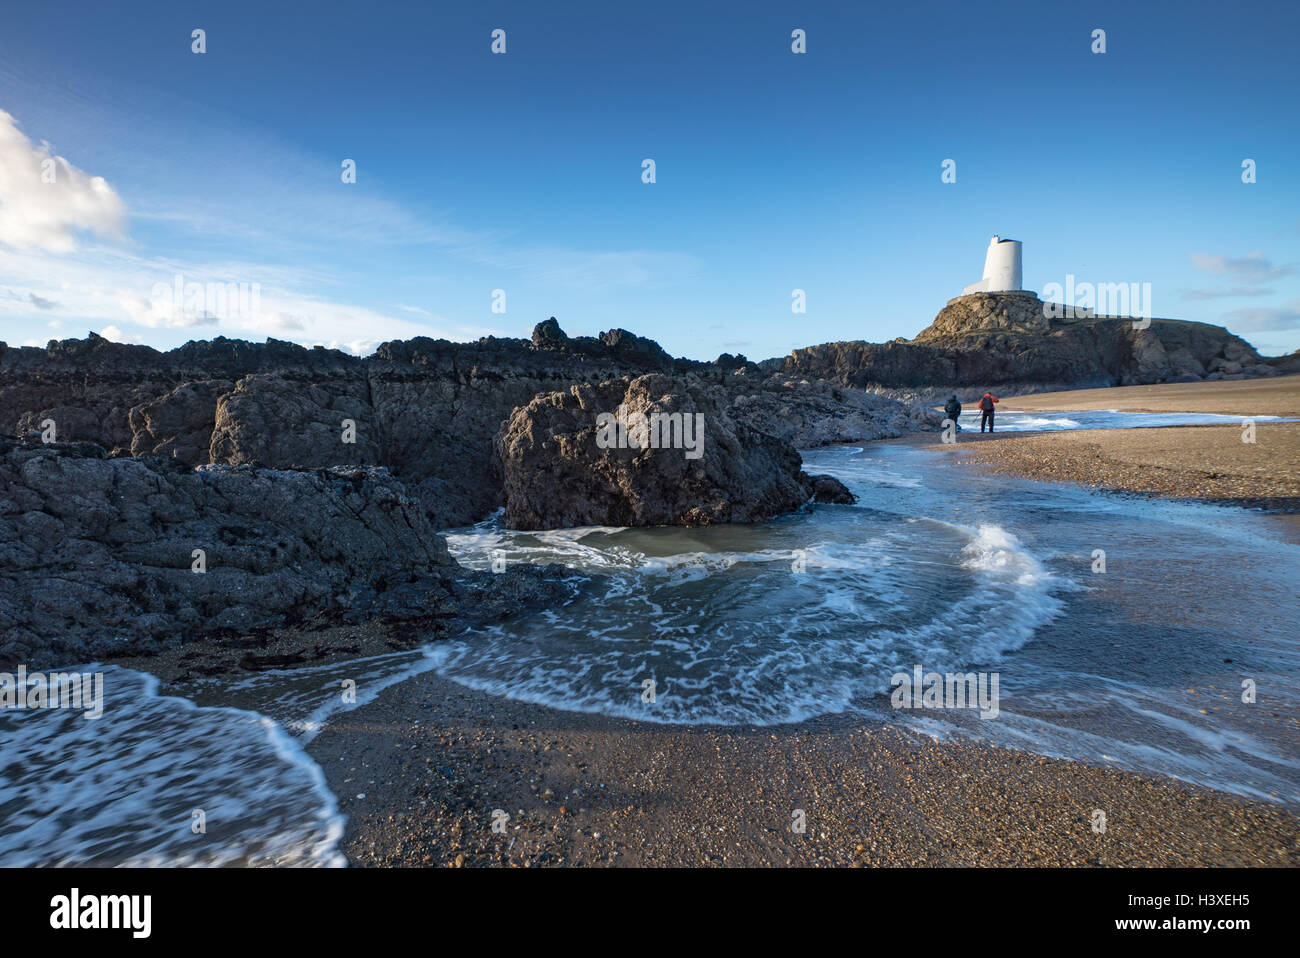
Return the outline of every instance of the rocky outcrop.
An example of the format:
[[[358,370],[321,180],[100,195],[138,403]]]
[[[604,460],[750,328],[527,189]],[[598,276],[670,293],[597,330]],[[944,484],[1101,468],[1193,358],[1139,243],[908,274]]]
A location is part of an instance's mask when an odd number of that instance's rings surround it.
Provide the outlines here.
[[[915,337],[914,342],[949,342],[974,333],[1013,332],[1032,335],[1049,333],[1051,324],[1045,313],[1044,305],[1037,295],[1030,291],[968,294],[951,300],[940,310],[932,324]]]
[[[660,359],[631,348],[618,355],[598,338],[565,336],[557,325],[537,334],[541,348],[522,340],[486,338],[474,343],[457,344],[441,340],[418,339],[384,344],[366,363],[368,391],[373,415],[368,425],[380,439],[380,459],[411,485],[438,527],[463,525],[481,518],[503,505],[502,488],[492,460],[492,439],[516,407],[527,404],[538,393],[564,389],[570,385],[666,368]]]
[[[236,465],[254,463],[274,465],[281,468],[311,468],[344,465],[377,465],[383,462],[365,380],[359,377],[318,383],[303,383],[276,374],[255,374],[246,377],[218,398],[206,462]]]
[[[1268,358],[1263,361],[1274,369],[1277,374],[1282,375],[1300,374],[1300,350],[1296,350],[1288,354],[1278,357]]]
[[[811,487],[813,501],[822,503],[845,504],[853,504],[858,501],[856,496],[839,480],[827,475],[814,475],[808,477],[804,487]]]
[[[894,399],[812,378],[764,372],[760,366],[746,365],[714,378],[701,377],[715,400],[736,420],[756,430],[785,440],[798,448],[811,448],[839,443],[894,438],[927,426],[925,413],[911,409]]]
[[[735,420],[802,447],[898,436],[919,427],[915,413],[895,401],[801,376],[788,376],[732,355],[710,364],[674,359],[653,341],[616,328],[595,337],[569,337],[553,318],[536,326],[531,340],[485,338],[471,344],[425,339],[387,343],[365,360],[322,348],[308,349],[273,340],[257,345],[218,338],[167,352],[109,342],[99,337],[53,343],[46,349],[0,347],[0,422],[19,436],[53,419],[59,439],[91,441],[122,452],[168,456],[183,464],[254,464],[279,469],[363,465],[385,466],[419,499],[430,522],[438,529],[468,524],[504,505],[503,488],[493,464],[492,439],[512,412],[539,394],[650,372],[695,376]]]
[[[801,471],[801,458],[791,444],[732,417],[706,383],[697,378],[655,374],[572,387],[567,390],[537,396],[514,412],[494,441],[505,489],[505,523],[511,528],[536,529],[581,526],[705,525],[730,522],[753,522],[795,509],[815,496],[821,501],[852,502],[848,489],[829,477],[810,477]]]
[[[1061,318],[1032,292],[978,293],[953,299],[915,339],[879,344],[860,342],[831,343],[794,351],[782,366],[783,372],[930,402],[953,390],[997,388],[1007,392],[1029,392],[1076,388],[1275,375],[1278,371],[1261,359],[1250,344],[1221,327],[1178,320],[1152,319],[1147,328],[1137,328],[1132,319],[1089,316]]]
[[[154,455],[173,458],[184,464],[197,464],[209,461],[209,451],[219,402],[222,396],[235,389],[235,383],[222,379],[205,379],[183,384],[153,400],[132,407],[128,415],[131,432],[130,451],[132,455]]]
[[[569,337],[553,317],[535,328],[530,340],[488,337],[468,344],[422,338],[385,344],[365,359],[273,340],[257,345],[221,338],[165,352],[100,339],[54,341],[45,349],[0,347],[0,431],[22,436],[52,420],[60,440],[91,441],[123,453],[167,456],[182,464],[256,464],[270,468],[384,466],[419,500],[429,521],[439,529],[475,522],[505,504],[504,487],[493,460],[493,439],[511,414],[537,396],[649,373],[689,379],[731,422],[799,447],[874,440],[937,427],[942,417],[932,406],[957,390],[965,401],[988,387],[1013,393],[1117,384],[1272,375],[1294,369],[1294,362],[1262,360],[1249,344],[1218,326],[1158,319],[1140,331],[1128,319],[1051,319],[1033,293],[965,295],[951,301],[914,341],[833,343],[796,350],[788,358],[755,363],[726,353],[711,364],[672,358],[654,341],[617,328],[593,337]]]
[[[385,469],[349,467],[297,472],[221,466],[187,467],[167,458],[107,458],[103,449],[89,443],[28,444],[0,439],[0,662],[40,666],[138,652],[226,630],[275,628],[338,616],[429,617],[455,614],[469,604],[466,583],[416,501]],[[505,586],[508,577],[479,574]]]
[[[45,348],[0,346],[0,430],[11,435],[23,435],[47,419],[55,420],[59,439],[94,442],[108,449],[146,449],[189,432],[190,438],[172,444],[168,453],[192,465],[202,463],[185,460],[187,453],[207,457],[206,445],[201,450],[195,432],[205,414],[210,425],[215,408],[208,390],[199,389],[169,397],[179,387],[200,383],[236,382],[247,375],[271,372],[310,383],[360,373],[362,361],[334,350],[308,349],[275,339],[256,344],[219,337],[210,341],[195,341],[165,353],[143,346],[114,343],[92,333],[84,340],[53,341]],[[169,417],[179,426],[175,435],[165,433]]]

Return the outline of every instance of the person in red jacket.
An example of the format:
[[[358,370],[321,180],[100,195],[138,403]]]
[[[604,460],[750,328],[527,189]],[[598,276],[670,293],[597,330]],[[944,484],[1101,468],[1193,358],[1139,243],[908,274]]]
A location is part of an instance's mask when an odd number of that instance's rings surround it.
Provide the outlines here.
[[[989,433],[993,432],[994,424],[995,406],[1000,400],[987,391],[978,402],[978,406],[981,411],[981,433],[985,432],[985,425],[987,424]]]

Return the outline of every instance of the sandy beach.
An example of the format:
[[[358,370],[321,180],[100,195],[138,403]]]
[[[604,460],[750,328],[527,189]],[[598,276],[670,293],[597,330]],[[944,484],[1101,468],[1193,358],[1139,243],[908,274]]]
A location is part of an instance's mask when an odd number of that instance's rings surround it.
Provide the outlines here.
[[[1087,389],[1019,396],[1001,396],[1001,408],[1028,411],[1055,411],[1109,409],[1125,412],[1180,412],[1259,416],[1300,417],[1300,376],[1291,375],[1273,378],[1179,383]]]
[[[996,472],[1040,480],[1070,482],[1110,491],[1228,503],[1288,514],[1300,513],[1300,423],[1259,421],[1249,433],[1241,424],[1109,430],[1081,430],[1038,433],[962,433],[958,443],[945,448],[962,456],[962,462]],[[1300,417],[1300,376],[1273,379],[1176,384],[1087,390],[1004,398],[1000,408],[1031,412],[1061,412],[1110,408],[1124,412],[1192,412],[1252,416]]]
[[[963,433],[958,444],[949,447],[971,465],[1038,480],[1072,482],[1103,489],[1168,497],[1216,501],[1296,513],[1300,508],[1300,423],[1257,423],[1254,443],[1242,442],[1243,430],[1239,425],[1172,427],[1145,429],[1064,431],[1029,435],[1003,432],[991,434]]]
[[[427,671],[387,689],[375,701],[335,717],[308,747],[348,820],[341,848],[351,865],[475,867],[604,866],[1300,866],[1300,817],[1289,807],[1237,797],[1166,777],[1144,775],[956,739],[940,741],[850,713],[776,726],[669,725],[563,710],[487,694]],[[1262,424],[1256,445],[1242,444],[1237,426],[962,436],[956,448],[924,439],[937,454],[962,453],[973,468],[1144,493],[1283,507],[1299,495],[1300,424]],[[245,654],[303,656],[311,663],[415,647],[419,634],[375,625],[250,638],[247,649],[190,644],[157,657],[124,661],[184,687],[202,675],[236,672]],[[1186,410],[1196,403],[1280,416],[1294,410],[1299,377],[1286,380],[1108,391],[1105,400],[1066,394],[1041,399],[1043,406]],[[1247,387],[1260,387],[1266,405],[1248,407]],[[1095,812],[1105,812],[1105,832],[1093,831]],[[800,810],[807,830],[791,829]],[[1017,409],[1041,400],[1014,400]]]
[[[1288,810],[1189,786],[1006,749],[937,742],[844,716],[778,727],[671,726],[563,711],[485,695],[428,673],[388,690],[381,699],[338,719],[309,746],[349,819],[342,849],[353,865],[380,866],[1007,866],[1300,865],[1300,818]],[[490,828],[497,808],[509,815],[504,834]],[[1106,812],[1106,832],[1092,831],[1094,810]],[[806,832],[791,831],[796,809],[805,811]]]

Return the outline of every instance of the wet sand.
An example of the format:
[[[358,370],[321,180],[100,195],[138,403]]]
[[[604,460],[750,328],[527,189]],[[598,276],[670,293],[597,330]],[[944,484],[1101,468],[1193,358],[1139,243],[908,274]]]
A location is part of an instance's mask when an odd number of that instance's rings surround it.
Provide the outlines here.
[[[963,456],[961,462],[996,472],[1039,480],[1071,482],[1106,490],[1235,504],[1291,513],[1300,512],[1300,423],[1259,423],[1255,425],[1254,442],[1244,442],[1241,425],[1174,427],[1022,433],[962,433],[956,444],[934,448]]]
[[[1000,409],[1048,412],[1111,409],[1127,412],[1177,412],[1256,416],[1300,417],[1300,375],[1259,379],[1167,384],[1078,390],[1017,396],[1001,395]]]
[[[965,742],[940,743],[852,716],[832,716],[792,726],[760,727],[671,726],[568,712],[474,692],[431,673],[390,688],[375,702],[340,717],[309,746],[349,819],[342,849],[352,864],[366,866],[1104,866],[1163,865],[1300,866],[1300,817],[1281,807],[1236,798],[1168,779],[1152,778]],[[491,830],[496,809],[508,814],[503,834]],[[792,831],[796,809],[805,812],[806,832]],[[1094,811],[1105,812],[1105,833],[1093,832]]]
[[[1112,430],[1086,430],[1034,433],[961,433],[959,443],[941,448],[962,454],[965,463],[998,473],[1039,480],[1070,482],[1108,491],[1215,502],[1264,509],[1279,514],[1294,541],[1300,534],[1300,423],[1280,423],[1256,421],[1252,443],[1242,424]],[[1156,385],[1083,390],[1003,398],[1001,408],[1029,412],[1060,412],[1112,408],[1124,412],[1176,412],[1263,416],[1300,417],[1300,375],[1265,379]]]

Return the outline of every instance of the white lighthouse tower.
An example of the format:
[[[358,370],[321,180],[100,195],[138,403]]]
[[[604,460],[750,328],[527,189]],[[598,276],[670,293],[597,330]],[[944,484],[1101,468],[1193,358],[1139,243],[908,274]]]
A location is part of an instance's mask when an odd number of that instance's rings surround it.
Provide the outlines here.
[[[963,291],[963,295],[981,292],[993,292],[1014,291],[1022,289],[1022,245],[1020,241],[1003,239],[994,234],[987,250],[983,276],[979,282],[966,286]]]

